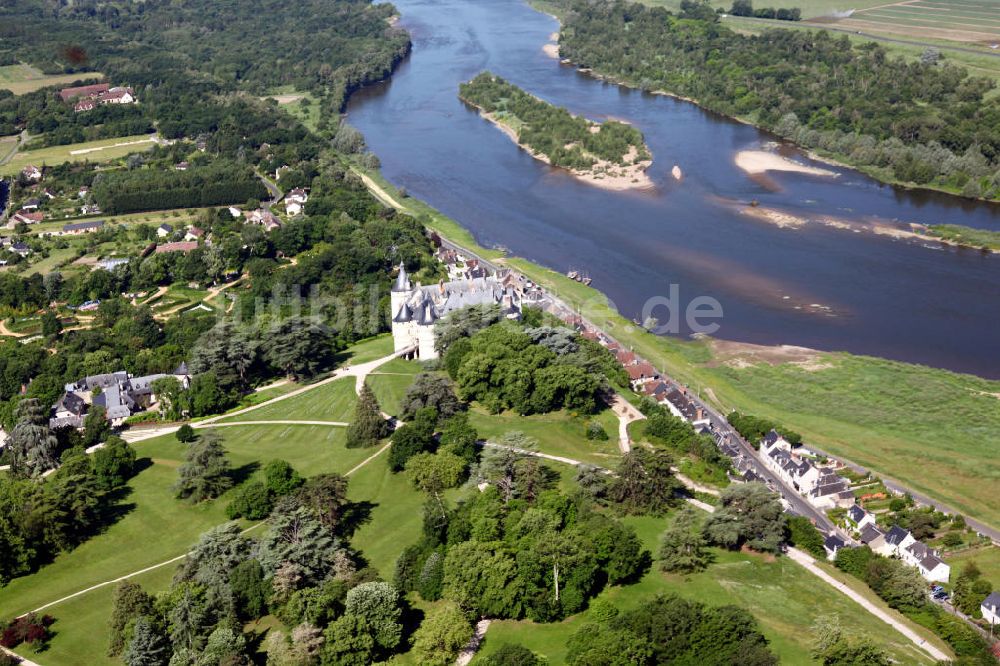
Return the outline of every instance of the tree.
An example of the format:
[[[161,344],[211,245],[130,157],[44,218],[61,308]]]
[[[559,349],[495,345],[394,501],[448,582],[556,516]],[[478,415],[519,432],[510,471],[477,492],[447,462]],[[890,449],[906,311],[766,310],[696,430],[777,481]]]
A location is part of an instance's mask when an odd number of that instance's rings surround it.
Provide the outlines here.
[[[175,376],[166,376],[152,381],[151,389],[157,400],[159,412],[164,419],[173,420],[181,418],[186,408],[186,395],[181,383]],[[180,430],[176,435],[181,442],[186,441],[181,439]],[[184,424],[181,429],[187,427],[190,431],[190,425]]]
[[[465,461],[452,453],[444,452],[433,454],[424,452],[414,456],[406,464],[406,471],[413,485],[423,492],[433,497],[438,506],[442,519],[446,518],[446,510],[440,494],[446,489],[458,486],[462,479],[465,471]]]
[[[46,412],[37,399],[27,398],[18,402],[15,414],[16,424],[10,434],[8,448],[10,452],[12,473],[18,476],[38,476],[47,470],[55,468],[57,464],[58,441],[49,429]]]
[[[449,379],[438,374],[426,373],[419,373],[408,389],[401,405],[401,417],[405,420],[410,420],[422,409],[430,407],[435,409],[440,418],[449,419],[462,409],[463,405],[455,393],[454,386]]]
[[[611,481],[608,491],[608,498],[626,513],[662,514],[673,504],[675,495],[682,486],[672,474],[672,460],[666,452],[637,447],[624,455],[618,467],[617,476]]]
[[[511,431],[504,434],[496,444],[485,449],[479,472],[483,478],[496,486],[506,503],[512,500],[518,492],[519,481],[518,477],[519,463],[527,457],[537,446],[537,442],[520,431]]]
[[[50,310],[46,310],[41,317],[42,333],[44,337],[58,336],[62,331],[62,325],[57,315]]]
[[[281,496],[289,494],[301,486],[305,482],[299,474],[287,461],[281,460],[272,460],[264,467],[265,485],[268,490],[276,495]]]
[[[443,596],[457,603],[464,609],[474,612],[480,616],[518,618],[523,612],[525,601],[525,583],[518,575],[517,564],[511,556],[501,550],[498,544],[489,544],[476,541],[466,541],[450,547],[445,557],[443,587]]]
[[[130,637],[127,632],[129,625],[135,621],[137,617],[150,615],[153,611],[154,599],[138,585],[127,580],[118,583],[114,590],[112,612],[109,622],[109,641],[108,656],[113,657],[119,655],[125,647]]]
[[[466,615],[454,603],[448,603],[430,612],[415,633],[414,652],[419,663],[431,666],[446,666],[454,662],[459,653],[473,636],[474,630]]]
[[[318,474],[309,478],[295,493],[293,498],[296,505],[304,507],[332,534],[338,531],[343,510],[347,503],[347,492],[348,482],[346,478],[338,474]]]
[[[178,471],[178,480],[173,487],[178,498],[189,500],[196,503],[204,500],[216,498],[231,487],[230,466],[219,435],[211,431],[206,431],[197,442],[191,444],[185,452],[185,460]]]
[[[545,666],[548,662],[534,653],[526,647],[516,644],[505,643],[494,652],[482,659],[483,666]]]
[[[476,461],[478,454],[477,448],[479,437],[477,430],[469,421],[467,413],[461,412],[454,415],[446,421],[440,435],[440,445],[442,450],[457,455],[470,464]]]
[[[124,486],[126,482],[131,476],[135,467],[136,457],[136,452],[131,446],[119,437],[113,436],[108,438],[105,446],[97,450],[93,456],[93,469],[99,485],[104,490],[109,491]]]
[[[704,569],[711,561],[710,555],[706,550],[707,545],[700,531],[700,522],[693,508],[685,507],[677,516],[673,524],[662,534],[659,554],[660,566],[663,571],[688,573]]]
[[[189,443],[194,441],[197,437],[192,427],[188,424],[184,424],[175,432],[175,436],[178,441],[182,443]]]
[[[748,17],[753,16],[753,11],[752,0],[734,0],[731,7],[730,12],[731,15],[736,16]]]
[[[721,507],[708,518],[703,529],[706,538],[713,543],[733,550],[744,545],[761,552],[779,553],[784,540],[785,518],[782,506],[776,495],[760,483],[747,483],[728,487],[720,494]]]
[[[431,450],[434,445],[434,432],[437,420],[437,414],[433,407],[420,410],[412,421],[397,429],[392,435],[392,443],[389,453],[388,460],[389,468],[394,472],[398,472],[404,469],[408,460],[415,455],[422,452]]]
[[[172,590],[172,595],[177,597],[175,601],[167,614],[167,618],[171,642],[175,649],[181,648],[192,650],[200,647],[202,637],[209,624],[203,589],[199,588],[195,589],[190,583],[181,583],[179,595],[176,590]]]
[[[123,655],[123,661],[129,666],[164,666],[169,662],[170,654],[166,638],[155,626],[148,616],[143,615],[136,620],[132,638]]]
[[[842,628],[838,616],[827,615],[818,617],[813,626],[813,631],[816,637],[812,650],[812,657],[825,666],[890,666],[893,662],[885,651],[876,645],[867,637],[849,637]]]
[[[266,518],[271,512],[274,506],[274,500],[273,495],[261,481],[251,481],[241,486],[234,492],[232,500],[226,508],[226,514],[229,519],[244,517],[251,520],[260,520]]]
[[[989,582],[983,580],[981,571],[974,561],[970,560],[965,564],[955,580],[953,595],[954,606],[967,615],[978,617],[981,612],[980,608],[982,600],[990,593]],[[985,588],[977,588],[977,584],[981,581],[985,584]]]
[[[322,581],[332,570],[339,543],[306,508],[299,507],[288,513],[278,513],[272,517],[270,529],[261,539],[258,554],[258,558],[266,574],[273,574],[282,566],[291,564],[296,568],[300,576],[300,586],[315,585]]]
[[[848,547],[840,548],[837,552],[834,561],[834,565],[838,568],[864,581],[869,564],[876,556],[867,545],[858,547]]]
[[[358,448],[374,446],[380,440],[389,434],[389,425],[383,417],[377,400],[366,382],[362,387],[356,404],[354,417],[347,430],[347,436],[346,447],[351,448]]]
[[[345,601],[345,614],[361,619],[378,646],[390,650],[397,646],[402,636],[401,611],[398,593],[391,584],[383,582],[369,582],[360,584],[349,591]]]
[[[548,529],[543,532],[536,541],[535,546],[536,552],[542,560],[551,565],[553,595],[556,603],[560,602],[560,573],[579,559],[583,548],[580,539],[574,534],[564,531],[560,532],[554,529]]]
[[[230,577],[237,566],[249,556],[251,548],[251,542],[242,535],[239,525],[235,523],[226,523],[210,530],[201,535],[198,542],[185,559],[175,575],[175,582],[193,581],[209,588],[222,588],[228,586]]]
[[[788,540],[790,544],[807,552],[817,558],[825,559],[826,555],[824,544],[824,538],[822,534],[809,519],[803,516],[790,516],[786,522],[789,534]]]
[[[374,657],[377,649],[376,641],[365,619],[352,614],[344,614],[327,628],[324,634],[325,642],[322,649],[320,663],[326,666],[368,666],[376,661]]]
[[[269,364],[285,373],[289,378],[311,377],[332,364],[334,350],[332,333],[328,328],[312,323],[301,317],[295,317],[281,322],[269,335],[269,343],[263,355]]]
[[[106,417],[106,410],[101,405],[92,405],[85,416],[83,424],[84,428],[81,440],[84,447],[88,448],[102,442],[111,432],[111,427]]]
[[[238,564],[232,572],[229,582],[237,612],[242,619],[256,619],[266,614],[268,601],[270,594],[270,586],[265,577],[261,564],[255,559],[248,559]]]

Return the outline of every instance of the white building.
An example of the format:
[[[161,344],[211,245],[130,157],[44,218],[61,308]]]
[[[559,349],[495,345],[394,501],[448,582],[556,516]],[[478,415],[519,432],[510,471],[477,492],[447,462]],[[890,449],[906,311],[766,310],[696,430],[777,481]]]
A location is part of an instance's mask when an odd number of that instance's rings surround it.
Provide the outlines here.
[[[876,526],[875,516],[857,504],[848,509],[845,518],[845,527],[857,533],[862,531],[866,525]]]
[[[773,430],[761,442],[760,456],[764,465],[773,471],[787,483],[791,485],[801,494],[808,495],[816,488],[820,477],[820,471],[812,463],[792,453],[790,443]]]
[[[286,214],[293,217],[300,215],[304,210],[305,204],[308,200],[308,193],[302,188],[295,188],[286,195],[284,201]]]
[[[901,550],[900,556],[903,561],[917,568],[923,577],[928,581],[946,583],[950,577],[950,566],[941,560],[937,552],[919,541],[915,541]]]
[[[435,323],[455,310],[474,305],[499,305],[504,316],[510,319],[520,319],[521,310],[519,294],[512,288],[506,287],[494,277],[484,277],[446,282],[428,286],[412,285],[402,263],[391,293],[392,330],[395,352],[414,347],[416,357],[427,360],[438,358],[439,354],[435,346]]]
[[[994,625],[1000,624],[1000,591],[994,591],[981,603],[981,612],[983,617],[989,624]]]

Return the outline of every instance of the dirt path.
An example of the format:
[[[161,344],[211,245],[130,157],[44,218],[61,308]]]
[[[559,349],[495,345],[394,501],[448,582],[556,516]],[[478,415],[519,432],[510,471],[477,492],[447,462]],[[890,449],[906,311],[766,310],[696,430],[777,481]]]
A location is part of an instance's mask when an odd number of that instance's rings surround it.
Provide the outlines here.
[[[628,427],[630,423],[638,420],[642,420],[646,418],[639,410],[630,403],[620,394],[616,393],[615,397],[611,403],[611,408],[618,418],[619,422],[619,447],[622,453],[628,453],[631,449],[631,441],[628,432]]]
[[[10,330],[7,326],[6,321],[0,319],[0,335],[12,337],[17,338],[26,337],[27,334],[21,333],[17,333]]]
[[[455,662],[455,666],[467,666],[471,661],[475,655],[486,633],[491,622],[489,619],[482,619],[476,625],[474,634],[469,643],[460,653]]]

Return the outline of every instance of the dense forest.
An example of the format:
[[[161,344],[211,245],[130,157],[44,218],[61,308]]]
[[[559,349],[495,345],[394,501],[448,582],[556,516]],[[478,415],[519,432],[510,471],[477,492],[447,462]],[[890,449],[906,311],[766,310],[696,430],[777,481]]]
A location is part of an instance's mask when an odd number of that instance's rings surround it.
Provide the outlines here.
[[[243,203],[251,199],[267,198],[267,191],[250,168],[228,160],[219,160],[202,167],[193,167],[183,171],[173,170],[169,171],[138,169],[98,174],[93,181],[93,193],[97,202],[106,213],[117,214],[141,211],[210,206],[224,204]]]
[[[621,122],[609,121],[599,124],[571,114],[567,109],[549,104],[531,95],[503,79],[484,71],[471,81],[460,86],[460,96],[462,100],[479,108],[515,132],[520,143],[547,157],[553,165],[578,170],[586,170],[594,167],[598,160],[622,166],[650,159],[642,135],[637,129]]]
[[[282,85],[316,93],[327,113],[339,112],[351,92],[364,85],[385,78],[410,49],[409,35],[388,24],[396,9],[389,3],[375,5],[362,0],[308,1],[289,4],[275,0],[231,1],[191,0],[180,2],[161,0],[139,3],[86,0],[69,4],[54,4],[36,0],[22,0],[0,6],[0,61],[26,61],[52,73],[80,73],[82,80],[100,71],[114,84],[134,86],[141,101],[153,105],[148,116],[160,119],[160,103],[172,108],[181,94],[193,93],[198,101],[225,91],[244,90],[259,96]],[[8,119],[3,107],[18,104],[0,92],[0,128]]]
[[[692,99],[712,111],[746,119],[806,147],[813,148],[869,170],[880,178],[940,187],[972,197],[1000,198],[1000,98],[988,95],[995,83],[932,57],[915,63],[892,57],[876,43],[854,44],[845,36],[837,38],[825,31],[769,30],[754,36],[739,34],[719,25],[713,16],[706,20],[677,16],[664,9],[625,2],[580,2],[568,2],[559,52],[580,67],[646,90],[661,90]]]

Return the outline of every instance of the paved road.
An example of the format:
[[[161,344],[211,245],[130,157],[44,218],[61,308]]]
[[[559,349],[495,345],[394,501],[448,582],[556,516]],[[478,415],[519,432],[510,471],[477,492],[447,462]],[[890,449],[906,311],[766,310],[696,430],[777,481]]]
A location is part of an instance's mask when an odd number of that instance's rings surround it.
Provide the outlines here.
[[[995,545],[1000,546],[1000,530],[970,517],[942,502],[910,488],[897,481],[885,476],[881,473],[867,468],[848,459],[827,452],[807,442],[804,447],[818,454],[840,462],[849,468],[861,474],[871,474],[880,478],[886,487],[893,492],[901,494],[909,493],[920,504],[932,506],[939,511],[951,515],[962,515],[967,525],[983,535],[991,539]]]

